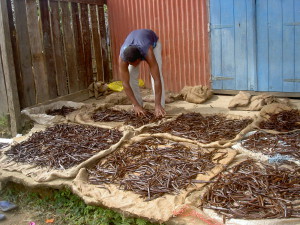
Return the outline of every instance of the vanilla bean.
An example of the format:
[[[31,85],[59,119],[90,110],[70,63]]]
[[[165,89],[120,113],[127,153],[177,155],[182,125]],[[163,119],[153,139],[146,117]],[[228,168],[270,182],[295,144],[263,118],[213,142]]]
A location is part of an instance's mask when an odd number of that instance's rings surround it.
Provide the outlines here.
[[[129,146],[111,154],[105,160],[101,161],[93,167],[88,169],[90,183],[95,184],[114,183],[119,184],[122,189],[132,191],[139,194],[144,198],[151,200],[161,196],[166,193],[177,193],[184,189],[194,181],[198,174],[205,173],[217,164],[212,161],[218,150],[208,152],[201,148],[191,148],[179,143],[171,141],[167,141],[161,138],[149,138],[149,139],[133,143]],[[222,157],[226,157],[225,153]]]
[[[4,153],[12,160],[18,162],[33,164],[43,167],[48,167],[58,169],[67,169],[81,163],[101,151],[107,149],[112,145],[118,142],[123,134],[119,131],[90,126],[65,124],[58,124],[43,131],[32,134],[29,139],[13,146],[7,151]]]

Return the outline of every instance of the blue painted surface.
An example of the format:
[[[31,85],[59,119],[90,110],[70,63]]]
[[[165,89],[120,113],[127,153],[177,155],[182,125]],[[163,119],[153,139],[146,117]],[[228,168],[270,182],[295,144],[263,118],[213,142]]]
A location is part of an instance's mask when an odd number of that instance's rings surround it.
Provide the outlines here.
[[[210,0],[210,7],[211,39],[212,71],[213,89],[234,90],[256,90],[257,86],[256,73],[256,56],[255,51],[256,47],[255,34],[255,17],[253,12],[255,11],[255,0]]]
[[[264,91],[287,92],[300,92],[300,0],[210,0],[211,46],[213,89],[232,90],[245,90]]]
[[[295,82],[295,90],[296,92],[300,92],[300,1],[298,0],[294,0],[294,18],[295,18],[294,22],[295,26],[294,25],[295,33],[295,63],[294,65],[295,71],[294,75],[298,82]]]
[[[257,43],[257,71],[258,87],[258,91],[267,91],[269,86],[269,76],[268,78],[269,70],[269,56],[268,58],[269,52],[269,45],[268,40],[269,36],[268,27],[268,0],[262,1],[261,2],[260,0],[256,2],[256,11]]]

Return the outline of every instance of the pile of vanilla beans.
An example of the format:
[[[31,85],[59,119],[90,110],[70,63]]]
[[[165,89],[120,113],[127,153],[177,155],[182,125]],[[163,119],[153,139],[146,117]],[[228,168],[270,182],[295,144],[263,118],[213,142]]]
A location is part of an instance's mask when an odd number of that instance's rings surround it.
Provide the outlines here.
[[[272,134],[261,131],[257,131],[242,141],[241,143],[243,147],[254,152],[261,152],[264,154],[272,156],[277,155],[277,154],[291,156],[296,159],[300,160],[300,131],[297,131],[289,133]]]
[[[112,145],[116,143],[121,139],[122,135],[121,131],[81,125],[59,124],[42,131],[38,132],[32,134],[29,139],[13,146],[7,151],[4,153],[13,161],[31,164],[43,167],[48,167],[56,169],[67,169],[79,164],[101,151],[107,149]]]
[[[259,125],[260,128],[265,129],[274,130],[282,132],[286,132],[297,129],[300,129],[300,111],[296,109],[292,109],[294,110],[287,110],[279,112],[280,113],[269,114],[270,118],[266,121],[262,121]]]
[[[218,115],[204,116],[199,113],[186,113],[188,114],[183,114],[178,117],[173,121],[167,122],[158,126],[147,128],[146,131],[150,133],[169,133],[173,135],[198,141],[202,143],[210,143],[216,141],[226,140],[230,140],[234,138],[245,128],[254,120],[248,119],[238,120],[228,119],[223,115]]]
[[[5,143],[0,143],[0,149],[7,147],[9,144]]]
[[[135,116],[134,112],[130,112],[125,110],[105,109],[103,110],[99,110],[95,112],[92,116],[92,119],[97,122],[125,122],[125,124],[130,125],[136,128],[147,124],[152,123],[158,122],[162,118],[157,118],[153,113],[147,110],[146,111],[146,115],[141,117]]]
[[[273,166],[256,163],[252,160],[247,160],[232,168],[232,172],[225,172],[219,175],[214,184],[209,187],[209,189],[203,197],[201,207],[215,210],[222,215],[224,220],[227,218],[254,219],[279,218],[300,217],[300,168],[295,166],[293,169],[273,167]]]
[[[76,109],[72,107],[62,106],[62,108],[58,109],[47,110],[46,113],[48,115],[57,116],[55,115],[60,115],[65,117],[67,115],[72,112],[76,110]]]
[[[186,188],[189,184],[201,181],[194,180],[198,174],[205,174],[205,172],[212,169],[222,158],[226,157],[225,153],[218,155],[216,160],[217,150],[208,151],[198,147],[194,148],[188,147],[180,143],[165,140],[164,138],[151,138],[136,142],[118,151],[113,153],[88,170],[90,183],[95,184],[119,184],[121,189],[132,191],[140,195],[147,200],[151,200],[161,196],[166,193],[172,194],[181,192],[179,190]],[[213,157],[215,161],[213,163]]]

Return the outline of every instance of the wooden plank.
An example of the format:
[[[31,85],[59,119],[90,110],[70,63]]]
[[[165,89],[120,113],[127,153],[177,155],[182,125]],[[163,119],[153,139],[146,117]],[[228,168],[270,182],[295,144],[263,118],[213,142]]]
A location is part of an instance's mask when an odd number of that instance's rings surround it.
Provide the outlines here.
[[[77,58],[78,74],[79,89],[81,90],[87,88],[88,86],[87,82],[86,81],[86,74],[84,58],[83,44],[81,28],[80,21],[80,17],[78,7],[78,3],[71,3],[72,14],[73,22],[74,37],[76,53]]]
[[[32,58],[33,71],[34,75],[36,92],[36,98],[38,103],[44,102],[49,99],[48,77],[45,62],[45,57],[43,51],[42,38],[41,36],[38,18],[37,5],[35,0],[26,0],[27,16],[28,30],[31,50]]]
[[[16,80],[18,88],[18,94],[20,105],[21,109],[22,108],[26,107],[25,102],[24,94],[24,90],[22,82],[21,68],[20,61],[19,53],[18,49],[18,45],[16,37],[16,28],[14,23],[14,19],[12,5],[12,1],[7,1],[8,17],[10,30],[10,34],[12,46],[14,63],[16,72]]]
[[[256,14],[255,5],[256,0],[246,0],[247,8],[247,50],[248,68],[248,72],[247,70],[248,76],[248,86],[247,90],[257,91],[257,62],[257,58],[256,27],[256,22],[255,18]]]
[[[60,21],[59,6],[58,2],[54,2],[52,1],[50,2],[51,12],[51,18],[52,34],[53,44],[54,60],[55,64],[56,72],[57,87],[58,95],[61,96],[68,94],[67,77],[66,66],[64,54],[64,49],[62,35],[60,27]]]
[[[49,100],[43,103],[38,104],[34,106],[29,107],[26,109],[28,109],[41,106],[50,104],[55,102],[62,101],[66,101],[81,102],[89,99],[89,91],[88,89],[84,89],[74,93],[63,96],[57,97],[59,98]]]
[[[247,67],[248,69],[247,47],[247,9],[246,0],[242,0],[238,1],[235,1],[234,4],[234,11],[233,9],[235,22],[234,37],[235,42],[234,51],[235,62],[236,78],[236,90],[247,90],[248,88],[248,74]]]
[[[210,17],[211,25],[211,45],[212,75],[212,79],[221,75],[222,73],[221,67],[222,63],[222,58],[221,53],[222,49],[221,42],[222,44],[221,37],[221,29],[215,29],[215,25],[221,24],[221,13],[220,15],[221,10],[220,1],[218,0],[212,0],[210,3],[210,13],[211,19]],[[216,89],[222,89],[222,81],[218,80],[213,80],[213,88]]]
[[[88,6],[83,4],[81,6],[81,16],[82,32],[83,40],[84,56],[86,72],[86,80],[85,80],[87,85],[91,84],[93,82],[93,78],[92,59],[91,38],[91,33],[89,23],[88,10]]]
[[[288,92],[293,92],[295,89],[295,83],[293,82],[285,82],[284,80],[287,79],[295,79],[295,66],[294,68],[295,58],[294,52],[295,46],[295,35],[294,37],[295,28],[294,26],[290,26],[287,24],[292,24],[294,21],[294,7],[293,0],[285,0],[285,3],[282,5],[283,7],[283,91]]]
[[[269,43],[269,91],[283,91],[282,84],[283,86],[282,67],[282,61],[283,63],[282,54],[283,47],[282,44],[282,0],[274,0],[272,4],[268,4],[268,11],[269,33],[269,39],[268,37]]]
[[[90,5],[90,12],[92,27],[93,45],[93,47],[95,55],[97,72],[97,81],[104,81],[103,70],[103,62],[101,52],[100,40],[100,36],[98,30],[97,11],[95,10],[97,10],[96,6]]]
[[[1,104],[0,111],[0,117],[4,115],[5,115],[9,114],[9,110],[7,98],[7,94],[5,84],[4,74],[2,65],[1,48],[0,49],[0,106]]]
[[[68,77],[69,93],[73,93],[79,90],[78,83],[78,75],[76,57],[76,52],[74,39],[72,27],[71,23],[72,19],[69,7],[69,3],[65,2],[61,2],[60,4],[62,12],[62,20],[63,32],[65,51],[67,70]]]
[[[222,35],[222,77],[229,78],[224,80],[223,81],[223,89],[228,90],[236,89],[235,82],[236,76],[235,72],[234,57],[234,23],[233,4],[233,0],[222,0],[221,3],[221,15]]]
[[[50,24],[49,5],[47,0],[39,0],[40,4],[41,19],[42,25],[43,40],[44,48],[44,52],[46,60],[46,62],[45,60],[48,78],[48,83],[49,93],[50,99],[55,98],[58,96],[56,77],[55,65],[53,52],[52,50],[52,46],[51,31]]]
[[[31,55],[29,35],[28,31],[27,22],[26,5],[24,0],[13,0],[15,13],[16,39],[23,41],[18,41],[18,48],[21,74],[19,75],[22,83],[18,85],[18,89],[22,90],[21,93],[23,92],[23,96],[18,96],[23,98],[21,106],[23,108],[36,104],[36,93],[34,77],[32,65],[32,59]]]
[[[20,130],[21,122],[20,107],[17,88],[16,77],[14,65],[10,34],[8,17],[7,10],[7,1],[0,1],[0,45],[2,61],[2,65],[5,82],[7,92],[8,110],[9,108],[10,120],[11,132],[14,137]]]
[[[258,91],[268,91],[269,83],[269,70],[268,63],[269,65],[268,56],[269,49],[268,34],[268,27],[267,8],[268,2],[264,0],[257,0],[256,5],[256,9],[257,15],[256,19],[257,23],[257,69],[258,87]]]
[[[88,4],[92,4],[101,5],[106,4],[106,0],[49,0],[51,1],[55,1],[68,2],[77,3]]]
[[[252,95],[257,95],[268,94],[273,96],[280,97],[289,98],[287,97],[295,98],[299,98],[300,96],[300,92],[269,92],[251,91],[247,91],[247,93],[250,93]],[[234,95],[236,95],[240,92],[236,90],[213,90],[214,94]]]
[[[98,6],[98,14],[100,33],[102,55],[103,63],[103,68],[104,80],[105,82],[109,82],[111,77],[111,73],[109,67],[109,59],[107,41],[106,29],[105,22],[105,16],[104,9],[103,5],[99,5],[101,6]]]
[[[299,79],[300,81],[300,23],[300,1],[296,0],[294,0],[294,6],[295,24],[297,21],[298,25],[296,26],[295,27],[295,59],[294,63],[295,73],[295,79]],[[300,91],[300,82],[296,82],[295,85],[295,89],[294,91],[299,93]]]

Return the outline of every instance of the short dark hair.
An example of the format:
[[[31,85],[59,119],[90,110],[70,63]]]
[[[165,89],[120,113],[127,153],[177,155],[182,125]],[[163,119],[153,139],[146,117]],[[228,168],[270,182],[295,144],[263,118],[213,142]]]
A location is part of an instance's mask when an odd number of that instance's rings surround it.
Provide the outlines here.
[[[130,62],[134,62],[138,59],[142,59],[142,56],[138,48],[138,47],[133,46],[129,46],[124,50],[123,54],[124,60]]]

